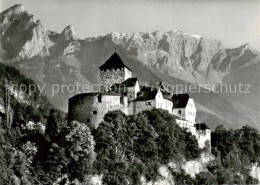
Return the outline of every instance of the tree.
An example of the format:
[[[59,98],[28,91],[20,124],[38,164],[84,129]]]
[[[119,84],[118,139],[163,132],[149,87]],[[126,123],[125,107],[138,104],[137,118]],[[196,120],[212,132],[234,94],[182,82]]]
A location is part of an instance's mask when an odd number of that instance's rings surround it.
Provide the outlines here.
[[[43,166],[45,171],[45,175],[46,177],[45,181],[48,181],[50,184],[56,181],[58,180],[56,179],[63,177],[61,176],[69,172],[67,167],[69,163],[69,158],[67,158],[66,153],[66,149],[57,145],[56,143],[53,143],[50,148],[49,151],[46,161],[45,161]]]
[[[201,153],[201,149],[199,148],[197,139],[189,132],[186,132],[185,135],[186,135],[185,138],[186,147],[185,149],[186,153],[185,154],[187,159],[194,159],[198,157],[199,157],[200,153]]]
[[[231,184],[232,181],[233,183],[233,176],[232,172],[229,171],[231,170],[225,169],[218,169],[217,174],[216,172],[217,176],[217,182],[220,184]]]
[[[68,168],[67,170],[69,177],[71,180],[78,179],[82,181],[85,179],[85,176],[92,173],[92,168],[94,160],[95,162],[96,155],[94,151],[95,141],[94,143],[93,137],[87,125],[86,124],[73,121],[67,127],[62,130],[58,138],[58,145],[63,148],[64,148],[67,160],[68,160]]]
[[[58,135],[58,130],[59,130],[58,126],[58,122],[54,109],[51,109],[49,116],[47,120],[46,130],[46,134],[49,135],[49,136],[51,139]]]
[[[195,178],[196,184],[200,184],[209,185],[216,184],[217,182],[216,178],[212,173],[208,172],[199,172],[201,173],[197,174]]]
[[[14,162],[13,161],[11,157],[11,156],[14,151],[10,143],[5,138],[4,131],[0,124],[0,184],[11,184],[11,175],[14,173],[12,168],[11,168]]]

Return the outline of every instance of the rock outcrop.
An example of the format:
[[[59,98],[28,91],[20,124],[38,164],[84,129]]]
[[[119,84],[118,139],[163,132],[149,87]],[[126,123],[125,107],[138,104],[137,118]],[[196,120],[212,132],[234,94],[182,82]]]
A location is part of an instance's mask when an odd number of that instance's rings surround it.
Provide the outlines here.
[[[75,40],[76,37],[75,36],[76,31],[75,30],[71,25],[70,25],[66,27],[62,32],[60,36],[61,36],[61,39],[63,39],[67,41],[71,40]]]
[[[24,59],[31,58],[37,55],[44,57],[49,55],[48,49],[52,44],[49,39],[47,35],[47,30],[44,28],[39,20],[35,20],[34,16],[26,12],[21,5],[16,5],[1,13],[0,23],[1,25],[1,34],[2,46],[8,53],[6,60],[14,61],[18,61]]]

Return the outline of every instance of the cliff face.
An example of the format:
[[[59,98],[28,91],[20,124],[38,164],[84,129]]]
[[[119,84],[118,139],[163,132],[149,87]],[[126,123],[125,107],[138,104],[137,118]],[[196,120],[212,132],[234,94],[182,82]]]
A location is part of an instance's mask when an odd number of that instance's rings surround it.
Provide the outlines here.
[[[68,103],[66,99],[80,92],[69,93],[66,88],[62,92],[59,88],[59,93],[53,94],[53,86],[69,85],[70,84],[91,84],[99,82],[99,71],[98,67],[104,63],[113,53],[116,50],[125,63],[131,68],[134,74],[142,81],[146,81],[150,83],[154,83],[163,79],[169,83],[176,84],[194,83],[199,85],[208,84],[213,85],[222,82],[227,82],[231,84],[238,84],[237,79],[243,77],[243,82],[248,83],[253,82],[256,86],[260,82],[259,75],[249,76],[248,74],[254,74],[259,65],[260,57],[259,52],[250,47],[248,44],[233,49],[225,48],[221,42],[217,40],[195,35],[184,33],[177,30],[164,33],[157,31],[149,32],[127,33],[118,33],[114,32],[106,35],[95,38],[88,38],[81,40],[76,37],[75,29],[71,26],[66,27],[61,33],[50,31],[43,26],[39,20],[35,20],[34,16],[25,11],[21,5],[15,5],[0,14],[0,34],[1,32],[0,56],[2,62],[15,66],[23,73],[36,81],[40,85],[45,87],[44,92],[51,100],[54,105],[66,111]],[[220,123],[227,124],[239,122],[245,123],[249,120],[250,124],[254,126],[258,125],[259,111],[259,88],[253,87],[253,91],[250,96],[230,95],[217,95],[198,93],[193,94],[198,107],[201,121],[211,121],[213,126]],[[241,115],[241,110],[248,110],[255,115]],[[218,102],[225,102],[224,109]]]
[[[159,32],[155,31],[156,32],[134,33],[128,34],[112,33],[106,36],[110,40],[117,45],[121,46],[126,51],[145,64],[151,66],[168,75],[190,81],[191,82],[196,82],[194,77],[197,76],[201,77],[205,82],[205,77],[209,67],[212,58],[216,53],[222,49],[222,44],[220,41],[199,36],[188,34],[182,32],[177,30],[164,33]]]
[[[44,56],[49,55],[48,47],[52,44],[51,43],[47,34],[47,30],[44,28],[39,20],[35,20],[33,15],[28,14],[21,5],[17,5],[7,10],[1,14],[0,22],[1,26],[1,37],[3,49],[7,50],[9,60],[12,61],[21,60],[27,58],[31,58],[37,55]]]

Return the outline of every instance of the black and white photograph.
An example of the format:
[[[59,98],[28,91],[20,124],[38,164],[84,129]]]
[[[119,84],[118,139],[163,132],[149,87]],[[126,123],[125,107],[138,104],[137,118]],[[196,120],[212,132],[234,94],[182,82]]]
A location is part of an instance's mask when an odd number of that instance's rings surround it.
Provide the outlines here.
[[[0,185],[171,185],[260,184],[260,0],[0,0]]]

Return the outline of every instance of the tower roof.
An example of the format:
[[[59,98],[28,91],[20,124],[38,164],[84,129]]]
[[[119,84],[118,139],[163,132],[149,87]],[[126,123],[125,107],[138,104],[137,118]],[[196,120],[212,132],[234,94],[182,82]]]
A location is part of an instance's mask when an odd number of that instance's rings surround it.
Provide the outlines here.
[[[129,69],[130,71],[131,69],[126,66],[121,59],[117,53],[115,52],[103,65],[98,68],[102,69],[106,69],[117,68],[121,68],[125,67]]]
[[[129,78],[121,84],[125,85],[127,87],[131,87],[135,86],[138,81],[137,78]]]

